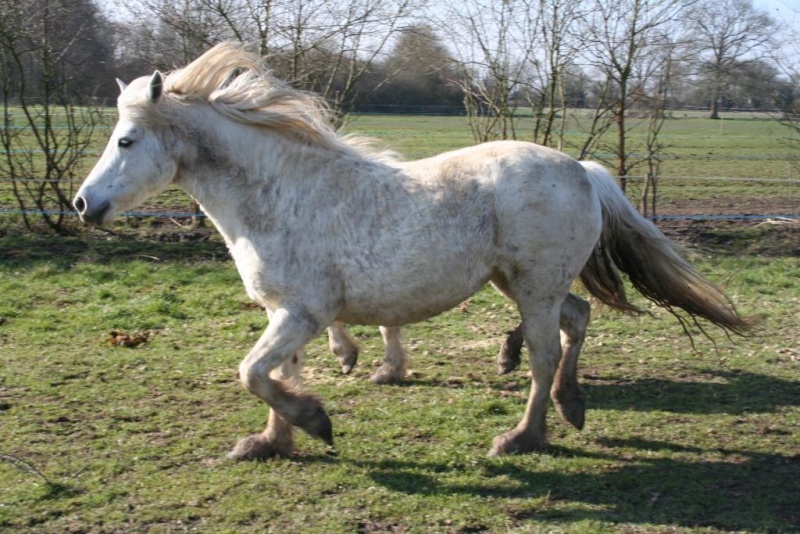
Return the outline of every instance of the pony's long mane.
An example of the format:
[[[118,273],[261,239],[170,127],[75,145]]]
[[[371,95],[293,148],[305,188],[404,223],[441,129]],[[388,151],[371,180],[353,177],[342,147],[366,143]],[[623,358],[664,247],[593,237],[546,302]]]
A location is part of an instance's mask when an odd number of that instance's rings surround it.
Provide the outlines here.
[[[332,112],[324,99],[312,93],[295,89],[273,76],[260,56],[247,51],[240,43],[224,42],[215,46],[186,66],[166,74],[164,81],[164,97],[185,103],[206,102],[222,115],[236,122],[268,128],[295,136],[334,150],[349,152],[381,161],[394,159],[390,153],[376,150],[371,139],[355,136],[339,136],[332,125]]]

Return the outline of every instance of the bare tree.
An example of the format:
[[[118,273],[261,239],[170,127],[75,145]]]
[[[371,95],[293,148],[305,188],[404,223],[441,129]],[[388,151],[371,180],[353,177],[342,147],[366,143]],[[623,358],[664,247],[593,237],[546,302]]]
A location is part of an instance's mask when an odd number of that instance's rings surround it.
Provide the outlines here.
[[[542,0],[539,5],[540,15],[537,19],[538,23],[531,38],[536,43],[535,50],[540,59],[531,63],[536,76],[529,90],[524,93],[527,97],[534,114],[533,141],[544,145],[562,149],[567,116],[567,95],[565,89],[565,80],[570,66],[574,65],[580,42],[576,35],[576,27],[581,11],[582,0]]]
[[[664,44],[662,36],[669,33],[668,27],[686,7],[687,2],[678,0],[592,0],[583,14],[585,42],[584,50],[587,61],[609,80],[609,89],[616,101],[613,110],[613,117],[616,127],[615,151],[617,172],[622,190],[626,189],[628,175],[635,162],[630,160],[626,145],[628,128],[626,122],[629,112],[629,107],[641,92],[648,78],[658,63],[644,60],[653,57],[658,48]]]
[[[532,0],[466,0],[457,4],[449,4],[441,9],[438,23],[442,32],[446,35],[453,48],[459,72],[461,87],[465,94],[465,107],[474,138],[480,142],[495,138],[516,138],[515,102],[511,98],[524,87],[529,85],[534,57],[535,45],[534,36],[540,14],[538,3]]]
[[[667,117],[666,112],[673,80],[681,65],[679,50],[681,46],[681,40],[669,35],[662,35],[663,42],[656,55],[650,60],[658,65],[653,71],[644,104],[648,116],[645,140],[645,149],[644,158],[647,168],[645,179],[640,198],[640,212],[644,215],[657,216],[658,186],[658,180],[665,150],[668,148],[659,135]]]
[[[598,150],[606,133],[610,130],[614,123],[616,100],[611,78],[598,73],[597,77],[598,81],[594,82],[590,88],[594,105],[591,109],[591,114],[588,121],[580,120],[576,122],[578,128],[583,134],[582,140],[574,147],[578,149],[578,159],[582,160],[595,154]]]
[[[57,0],[36,0],[22,3],[1,0],[0,5],[0,89],[2,95],[2,126],[0,137],[3,153],[0,163],[0,176],[10,179],[25,225],[32,229],[34,218],[41,218],[49,228],[58,232],[65,232],[64,219],[71,206],[72,186],[85,150],[90,144],[96,117],[88,94],[75,94],[71,88],[89,88],[83,79],[77,79],[81,65],[88,69],[93,66],[87,61],[98,58],[85,55],[86,35],[91,35],[100,21],[93,4],[86,2],[68,3]]]
[[[693,7],[689,14],[690,25],[696,40],[697,49],[702,58],[701,69],[707,76],[709,85],[710,113],[709,118],[718,119],[720,98],[736,66],[743,61],[754,61],[764,58],[772,48],[771,38],[777,29],[777,24],[769,15],[754,8],[751,0],[705,0]]]
[[[360,79],[375,69],[376,62],[383,58],[394,37],[411,22],[423,0],[185,0],[178,2],[163,0],[142,0],[125,6],[131,16],[131,38],[145,44],[131,45],[125,48],[134,51],[140,50],[139,58],[149,55],[158,67],[165,63],[182,64],[192,59],[219,41],[233,39],[255,46],[263,56],[268,58],[275,73],[299,88],[317,91],[339,110],[354,100]],[[142,35],[139,20],[158,20]]]
[[[239,35],[246,12],[240,0],[143,0],[136,2],[116,1],[117,10],[124,15],[117,28],[118,37],[117,54],[123,66],[132,64],[133,68],[147,67],[167,70],[186,64],[215,44],[223,40],[236,39]],[[132,75],[144,75],[143,71]]]
[[[387,57],[371,75],[363,80],[363,83],[372,85],[363,92],[372,93],[359,99],[359,107],[364,104],[371,105],[396,106],[400,109],[411,110],[426,106],[436,106],[459,109],[463,104],[463,92],[459,89],[458,76],[454,67],[455,63],[449,51],[431,26],[423,24],[404,28]]]

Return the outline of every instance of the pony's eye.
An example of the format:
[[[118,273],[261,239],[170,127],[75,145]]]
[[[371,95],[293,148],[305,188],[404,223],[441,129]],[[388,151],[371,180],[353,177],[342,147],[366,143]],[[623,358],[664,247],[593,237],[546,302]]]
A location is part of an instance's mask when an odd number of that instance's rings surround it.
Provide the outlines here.
[[[134,142],[130,139],[125,137],[118,139],[118,147],[122,148],[126,148],[131,146]]]

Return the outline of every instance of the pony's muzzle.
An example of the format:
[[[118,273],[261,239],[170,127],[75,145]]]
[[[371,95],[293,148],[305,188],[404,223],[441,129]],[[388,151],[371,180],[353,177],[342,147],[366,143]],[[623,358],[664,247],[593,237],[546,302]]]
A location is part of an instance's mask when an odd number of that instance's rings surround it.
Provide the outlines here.
[[[111,206],[109,201],[105,201],[97,204],[98,205],[91,205],[83,196],[79,195],[73,200],[73,205],[79,216],[82,222],[91,224],[102,225]]]

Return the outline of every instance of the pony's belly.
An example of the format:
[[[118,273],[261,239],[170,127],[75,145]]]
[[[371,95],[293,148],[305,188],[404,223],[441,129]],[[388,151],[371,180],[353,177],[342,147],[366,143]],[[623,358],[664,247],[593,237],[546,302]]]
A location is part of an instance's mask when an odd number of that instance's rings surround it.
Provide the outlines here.
[[[427,306],[410,308],[406,306],[395,306],[389,305],[381,307],[353,307],[343,308],[336,320],[350,324],[392,326],[401,326],[426,320],[454,307],[470,296],[466,294],[465,298],[434,303],[427,303]]]
[[[346,323],[397,326],[422,321],[453,308],[478,291],[489,281],[495,264],[495,258],[490,240],[484,239],[468,244],[459,241],[458,236],[448,239],[449,235],[427,246],[406,247],[400,255],[384,257],[377,255],[359,262],[351,262],[339,271],[343,285],[343,297],[337,318]]]
[[[400,326],[425,320],[455,307],[481,289],[490,280],[488,275],[479,279],[475,279],[466,284],[456,284],[444,282],[433,286],[421,287],[408,287],[403,291],[396,291],[397,287],[370,296],[366,295],[351,294],[345,301],[336,320],[352,324]]]

